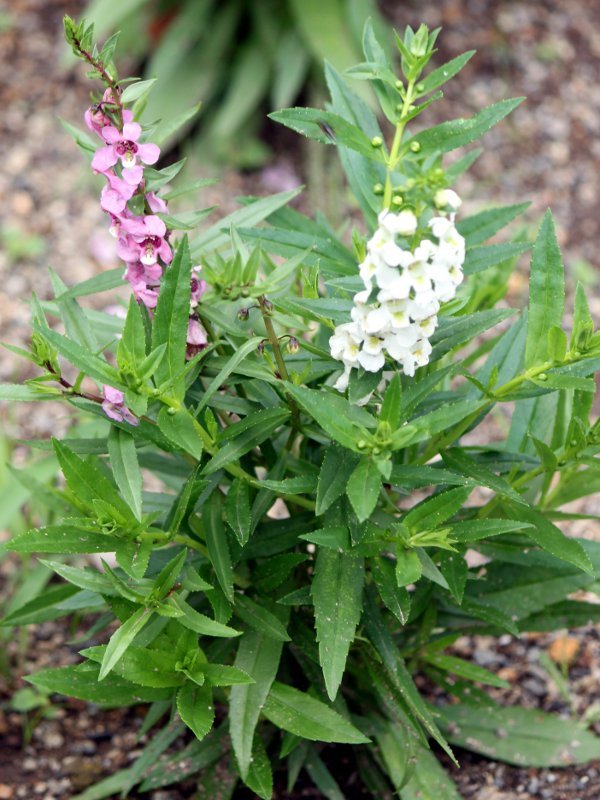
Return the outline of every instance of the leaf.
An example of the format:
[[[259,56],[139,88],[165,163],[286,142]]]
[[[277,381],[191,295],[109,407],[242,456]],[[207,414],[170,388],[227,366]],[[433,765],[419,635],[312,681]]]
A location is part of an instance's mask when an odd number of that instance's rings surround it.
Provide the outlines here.
[[[565,294],[564,269],[556,235],[552,214],[548,209],[541,224],[532,253],[530,279],[530,292],[527,335],[525,354],[525,366],[529,367],[543,363],[548,358],[548,332],[555,326],[561,327]]]
[[[542,548],[556,557],[574,565],[590,575],[594,575],[594,568],[589,556],[578,541],[568,537],[555,525],[540,512],[532,508],[520,506],[513,508],[514,516],[532,525],[526,529],[526,535]]]
[[[19,402],[27,402],[45,400],[55,400],[61,397],[62,392],[58,389],[33,385],[9,384],[4,384],[0,386],[0,401]]]
[[[252,523],[250,503],[249,486],[247,482],[237,478],[232,483],[226,497],[225,504],[225,512],[227,522],[233,531],[239,543],[242,547],[247,543],[252,529]]]
[[[182,720],[193,732],[199,741],[210,732],[214,722],[214,710],[211,685],[199,686],[189,680],[177,693],[177,710]]]
[[[254,679],[240,668],[220,664],[204,663],[199,665],[199,667],[209,680],[212,686],[222,686],[247,685],[255,683]]]
[[[153,613],[148,609],[144,608],[140,608],[132,614],[127,621],[120,626],[111,637],[106,648],[98,677],[99,681],[103,680],[112,670],[117,662],[123,655],[129,646],[151,617]]]
[[[467,487],[458,487],[437,493],[426,499],[408,511],[403,519],[403,523],[411,530],[418,532],[424,530],[431,530],[447,520],[460,510],[472,491],[471,486]]]
[[[196,415],[203,408],[226,381],[229,376],[249,353],[256,351],[258,344],[262,341],[260,337],[251,337],[242,345],[234,350],[233,355],[229,358],[224,366],[206,389],[196,410]]]
[[[135,441],[131,435],[123,430],[112,426],[108,438],[108,444],[111,466],[115,479],[125,500],[128,504],[137,520],[142,520],[142,478],[137,456]]]
[[[146,97],[151,90],[157,79],[153,78],[147,80],[134,82],[125,87],[121,96],[121,102],[124,104],[132,103]]]
[[[401,417],[402,384],[400,375],[396,373],[391,380],[386,388],[380,412],[380,420],[388,423],[393,431],[399,426]]]
[[[326,450],[319,474],[316,501],[316,516],[322,515],[344,492],[349,478],[357,465],[357,456],[336,444],[332,444]]]
[[[278,669],[283,643],[269,638],[257,632],[250,630],[245,633],[240,643],[234,664],[235,667],[242,670],[253,678],[255,684],[232,686],[230,693],[229,710],[229,726],[232,745],[243,780],[248,774],[252,757],[252,745],[258,719]]]
[[[498,677],[489,671],[477,665],[456,657],[438,653],[433,652],[423,654],[426,662],[444,671],[468,680],[493,686],[500,688],[510,688],[510,684],[506,681]]]
[[[362,522],[369,518],[373,512],[377,503],[382,483],[382,476],[374,460],[367,458],[363,458],[353,471],[348,481],[346,492],[359,521]]]
[[[195,105],[179,113],[160,122],[152,134],[152,138],[153,142],[160,146],[169,139],[189,122],[195,118],[200,110],[202,104],[200,102]]]
[[[178,247],[172,263],[166,268],[162,281],[158,300],[154,315],[152,329],[152,349],[155,350],[165,343],[166,347],[165,354],[156,368],[155,377],[156,383],[169,385],[177,399],[182,399],[185,391],[185,383],[181,374],[185,366],[186,344],[189,313],[191,268],[192,264],[187,237],[185,235]]]
[[[273,432],[289,415],[289,410],[285,408],[272,408],[250,413],[242,420],[230,426],[221,433],[221,439],[225,441],[216,454],[203,469],[202,474],[209,475],[224,467],[232,461],[237,459],[257,446],[270,436]]]
[[[420,156],[434,152],[447,152],[470,143],[478,139],[522,103],[525,97],[510,99],[505,99],[484,109],[469,119],[458,119],[445,122],[419,133],[409,141],[420,144]]]
[[[69,362],[82,372],[102,384],[107,384],[114,388],[124,391],[128,388],[121,380],[118,371],[103,359],[82,346],[55,331],[48,328],[41,331],[34,324],[34,329],[48,342]]]
[[[215,491],[205,504],[202,517],[204,532],[210,560],[220,585],[225,595],[230,602],[234,601],[233,584],[233,572],[228,544],[222,520],[222,504],[220,492]]]
[[[259,796],[263,800],[271,800],[273,791],[273,774],[271,764],[260,735],[255,734],[249,770],[244,781],[249,788]]]
[[[425,77],[419,90],[421,96],[437,89],[457,74],[473,56],[476,51],[470,50],[440,66],[431,72]]]
[[[142,702],[149,702],[170,697],[171,690],[142,687],[111,675],[102,682],[98,683],[98,666],[79,665],[43,670],[25,678],[30,683],[50,693],[59,693],[72,697],[112,707]]]
[[[455,600],[460,604],[462,601],[466,584],[468,577],[468,565],[462,553],[447,553],[440,564],[441,572],[448,585],[448,587]]]
[[[396,580],[398,587],[404,587],[419,580],[423,572],[423,566],[418,554],[414,549],[406,549],[398,547],[397,552],[395,572],[396,574]]]
[[[208,253],[223,246],[229,242],[231,228],[250,227],[256,225],[287,204],[302,191],[302,187],[276,194],[257,200],[225,217],[209,228],[193,241],[191,249],[192,259],[197,262]]]
[[[308,694],[274,681],[262,711],[265,717],[276,726],[297,736],[314,741],[356,744],[368,743],[369,739],[347,720],[325,704]]]
[[[483,707],[470,705],[464,702],[458,705],[437,707],[449,740],[460,746],[491,758],[519,766],[544,767],[563,767],[600,758],[600,740],[581,723],[535,710],[517,707],[505,708],[492,705]]]
[[[67,518],[61,524],[34,529],[19,535],[11,540],[7,545],[13,552],[28,553],[100,553],[114,551],[119,541],[116,537],[105,534],[99,531],[87,530],[76,523],[78,521]],[[89,520],[82,521],[89,525]]]
[[[529,207],[530,203],[523,203],[488,209],[460,220],[457,224],[457,228],[460,234],[465,237],[469,246],[481,244],[494,235],[517,216],[522,213]]]
[[[179,596],[175,595],[173,598],[173,605],[178,609],[183,612],[183,616],[178,617],[178,622],[185,627],[201,635],[230,638],[239,636],[241,632],[208,617],[195,609]]]
[[[235,598],[235,610],[238,615],[248,626],[270,638],[279,641],[291,641],[285,627],[273,613],[263,606],[247,597],[238,594]]]
[[[200,460],[203,452],[203,442],[198,430],[199,424],[191,413],[185,408],[176,409],[163,407],[158,414],[157,423],[160,430],[172,443],[185,452]]]
[[[19,604],[3,617],[0,623],[3,627],[35,624],[56,619],[67,614],[59,605],[77,593],[77,589],[72,586],[63,584],[51,586],[45,589],[38,595],[23,604]]]
[[[158,688],[178,687],[185,679],[181,672],[176,671],[177,658],[175,654],[133,645],[128,648],[119,661],[115,664],[114,671],[122,677],[136,684]],[[88,647],[80,653],[87,658],[101,663],[107,646]]]
[[[508,260],[516,257],[530,249],[530,243],[510,242],[501,244],[483,245],[469,248],[467,251],[464,266],[464,271],[465,275],[472,275],[503,263]]]
[[[373,560],[373,565],[372,574],[381,598],[386,606],[403,625],[407,624],[409,616],[411,604],[411,599],[409,594],[404,587],[399,587],[396,579],[395,568],[391,561],[383,557],[378,557]]]
[[[469,457],[465,451],[459,448],[452,448],[444,451],[442,457],[447,466],[459,473],[471,479],[480,486],[485,486],[500,495],[508,498],[520,504],[526,504],[526,502],[516,490],[510,485],[506,479],[496,475],[489,469],[482,464]]]
[[[428,798],[437,798],[445,800],[462,800],[454,783],[433,753],[425,748],[420,748],[414,759],[414,772],[412,777],[405,786],[400,789],[400,800],[428,800]]]
[[[362,559],[327,549],[321,549],[318,554],[311,590],[315,612],[317,639],[319,643],[319,657],[329,697],[334,700],[342,679],[348,654],[362,611],[362,594],[364,578],[364,563]]]
[[[269,118],[309,138],[324,144],[340,144],[359,153],[366,158],[378,161],[382,161],[381,149],[373,146],[370,139],[356,126],[337,114],[319,109],[298,107],[285,109],[268,114]]]

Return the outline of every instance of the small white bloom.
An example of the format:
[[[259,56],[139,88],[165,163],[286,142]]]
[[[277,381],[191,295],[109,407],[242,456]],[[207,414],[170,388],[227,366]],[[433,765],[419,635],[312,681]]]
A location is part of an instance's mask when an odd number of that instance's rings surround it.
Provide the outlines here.
[[[437,208],[442,209],[449,207],[452,211],[456,211],[462,205],[462,201],[458,194],[454,190],[448,189],[441,189],[436,192],[434,199],[434,203]]]

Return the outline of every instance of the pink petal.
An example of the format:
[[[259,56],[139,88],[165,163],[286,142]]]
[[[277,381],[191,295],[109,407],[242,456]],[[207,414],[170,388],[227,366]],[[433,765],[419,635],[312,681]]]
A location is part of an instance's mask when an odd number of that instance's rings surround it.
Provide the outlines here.
[[[123,123],[130,123],[133,121],[134,115],[132,111],[127,109],[123,110],[122,115]]]
[[[139,165],[135,165],[135,166],[124,168],[122,174],[123,179],[129,184],[137,188],[143,177],[143,168]]]
[[[163,237],[166,232],[166,226],[163,220],[156,216],[147,216],[144,218],[144,222],[147,233],[154,236]]]
[[[136,427],[139,423],[139,421],[127,407],[123,407],[123,420]]]
[[[145,288],[145,272],[143,267],[138,260],[138,262],[129,263],[124,278],[133,286],[137,286],[140,288]]]
[[[166,202],[163,199],[159,197],[154,192],[150,192],[146,194],[146,199],[151,210],[156,213],[165,213],[168,211]]]
[[[114,388],[108,385],[103,385],[103,394],[106,400],[110,403],[118,405],[122,403],[124,399],[124,395],[121,391]]]
[[[157,252],[161,259],[167,264],[171,262],[173,257],[171,248],[167,242],[163,240]]]
[[[162,268],[159,264],[155,263],[154,264],[145,266],[144,273],[145,278],[151,283],[155,283],[159,282],[162,275]]]
[[[150,143],[138,145],[138,154],[141,160],[146,164],[155,164],[160,155],[160,148],[156,144]]]
[[[138,217],[132,217],[130,218],[126,218],[122,220],[122,226],[125,231],[133,236],[140,237],[146,237],[146,229],[142,220]]]
[[[198,346],[199,345],[206,345],[208,341],[206,332],[202,325],[196,320],[191,318],[188,323],[187,339],[187,343]]]
[[[109,125],[102,128],[101,133],[102,138],[109,144],[115,144],[122,140],[122,136],[118,129],[113,126]]]
[[[142,131],[141,127],[138,123],[134,122],[126,122],[123,126],[122,138],[129,141],[136,142],[139,138]]]
[[[97,172],[104,173],[117,163],[118,157],[113,147],[110,145],[97,150],[95,153],[91,163],[92,169]]]
[[[134,290],[134,293],[137,299],[141,300],[148,308],[155,308],[157,303],[158,298],[158,294],[156,291],[148,289],[143,289],[139,290]]]
[[[118,214],[122,212],[126,205],[126,199],[114,189],[110,189],[105,186],[102,190],[100,204],[102,209],[112,214]]]
[[[126,262],[135,262],[139,261],[139,248],[132,246],[130,240],[128,239],[119,238],[117,245],[117,254],[119,258]]]
[[[123,421],[123,414],[120,407],[114,405],[107,401],[102,402],[102,407],[106,415],[111,419],[117,421]]]

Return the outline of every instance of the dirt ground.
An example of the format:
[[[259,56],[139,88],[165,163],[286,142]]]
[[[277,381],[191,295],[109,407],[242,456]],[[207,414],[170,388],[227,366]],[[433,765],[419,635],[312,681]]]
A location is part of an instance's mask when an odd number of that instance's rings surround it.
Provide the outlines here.
[[[459,186],[468,210],[497,203],[533,201],[525,220],[531,231],[547,205],[554,210],[569,276],[597,286],[600,217],[598,213],[600,142],[600,2],[596,0],[384,0],[381,7],[398,28],[423,21],[442,28],[440,60],[477,47],[478,54],[449,88],[446,97],[429,118],[465,115],[506,96],[527,95],[527,102],[485,139],[486,152]],[[34,288],[44,299],[50,296],[46,267],[50,264],[71,284],[116,265],[97,200],[97,187],[57,117],[79,124],[89,90],[81,71],[69,69],[61,43],[61,15],[78,15],[83,4],[77,0],[0,0],[0,292],[0,339],[19,345],[27,340],[29,329],[28,297]],[[28,642],[15,637],[3,645],[0,675],[0,800],[14,798],[63,800],[130,763],[140,750],[135,736],[141,720],[137,711],[103,711],[79,701],[58,700],[53,718],[40,721],[26,742],[24,718],[6,705],[11,690],[23,685],[20,676],[43,666],[77,660],[72,630],[49,622],[30,631]],[[600,796],[600,763],[561,770],[520,770],[461,752],[462,769],[451,773],[466,800],[597,800]],[[465,640],[463,654],[504,671],[512,687],[503,700],[564,713],[567,707],[537,659],[557,637],[527,637],[516,640]],[[255,174],[227,171],[219,187],[207,189],[202,203],[231,209],[236,195],[280,190],[307,178],[288,138],[265,124],[265,135],[275,148],[273,162]],[[573,704],[579,715],[600,698],[600,638],[597,628],[574,632],[578,650],[569,672]],[[55,434],[69,424],[63,408],[44,403],[35,412],[4,410],[0,415],[6,433],[13,437]],[[0,351],[0,380],[16,380],[26,374],[10,353]],[[181,800],[194,796],[194,786],[186,785],[145,795],[153,800]],[[0,596],[8,585],[12,562],[0,560]],[[512,288],[517,301],[522,295],[526,274],[524,269]],[[304,784],[298,797],[321,797]],[[600,317],[600,294],[591,307]],[[330,748],[324,749],[324,760],[334,758]],[[350,787],[347,798],[360,796]]]

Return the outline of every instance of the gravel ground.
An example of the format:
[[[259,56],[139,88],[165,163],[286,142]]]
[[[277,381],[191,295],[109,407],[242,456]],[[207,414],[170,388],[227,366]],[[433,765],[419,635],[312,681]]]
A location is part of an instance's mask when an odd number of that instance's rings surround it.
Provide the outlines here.
[[[600,84],[597,80],[600,51],[600,4],[595,0],[531,0],[442,0],[383,2],[381,6],[398,27],[423,21],[443,28],[440,58],[449,58],[471,47],[480,51],[458,79],[449,84],[446,101],[432,109],[430,119],[468,114],[506,96],[527,95],[527,102],[485,139],[486,152],[460,187],[470,209],[486,204],[533,200],[526,221],[532,228],[547,205],[553,207],[569,275],[594,283],[598,260],[596,242],[600,240],[598,161],[600,157]],[[51,263],[70,285],[116,264],[107,242],[93,178],[86,172],[74,143],[57,121],[58,115],[77,125],[89,90],[81,70],[66,69],[61,55],[61,15],[78,15],[80,0],[0,0],[0,152],[4,153],[0,181],[0,339],[17,344],[27,341],[29,313],[26,301],[33,288],[45,299],[50,295],[46,266]],[[0,711],[0,800],[15,797],[65,800],[85,786],[127,764],[137,748],[135,733],[140,721],[136,711],[101,712],[78,701],[60,701],[55,718],[38,724],[29,743],[23,746],[20,714]],[[477,800],[540,798],[547,800],[596,800],[600,795],[600,764],[561,770],[527,770],[498,765],[463,752],[461,772],[452,772],[463,798]],[[542,636],[497,643],[481,639],[462,642],[463,655],[492,657],[512,686],[503,701],[565,712],[564,702],[537,662],[540,652],[551,647],[557,637]],[[298,180],[301,169],[289,146],[293,140],[266,126],[266,135],[274,140],[275,162],[257,174],[227,173],[219,188],[208,190],[202,201],[231,209],[235,195],[279,190]],[[9,643],[6,656],[18,675],[49,664],[76,658],[68,644],[73,632],[49,623],[34,629],[24,650],[16,639]],[[578,714],[599,698],[600,648],[597,629],[582,629],[575,634],[577,651],[570,669],[570,687]],[[0,411],[6,431],[13,436],[45,435],[62,430],[69,423],[64,408],[46,404],[30,412]],[[29,375],[9,353],[0,352],[0,380],[14,380]],[[191,793],[183,786],[178,791],[155,793],[152,800],[183,800]],[[0,564],[0,585],[6,585],[12,565],[6,560]],[[512,286],[516,297],[522,297],[525,270]],[[11,687],[4,677],[0,680],[0,698],[6,698]],[[600,316],[598,297],[592,307]]]

